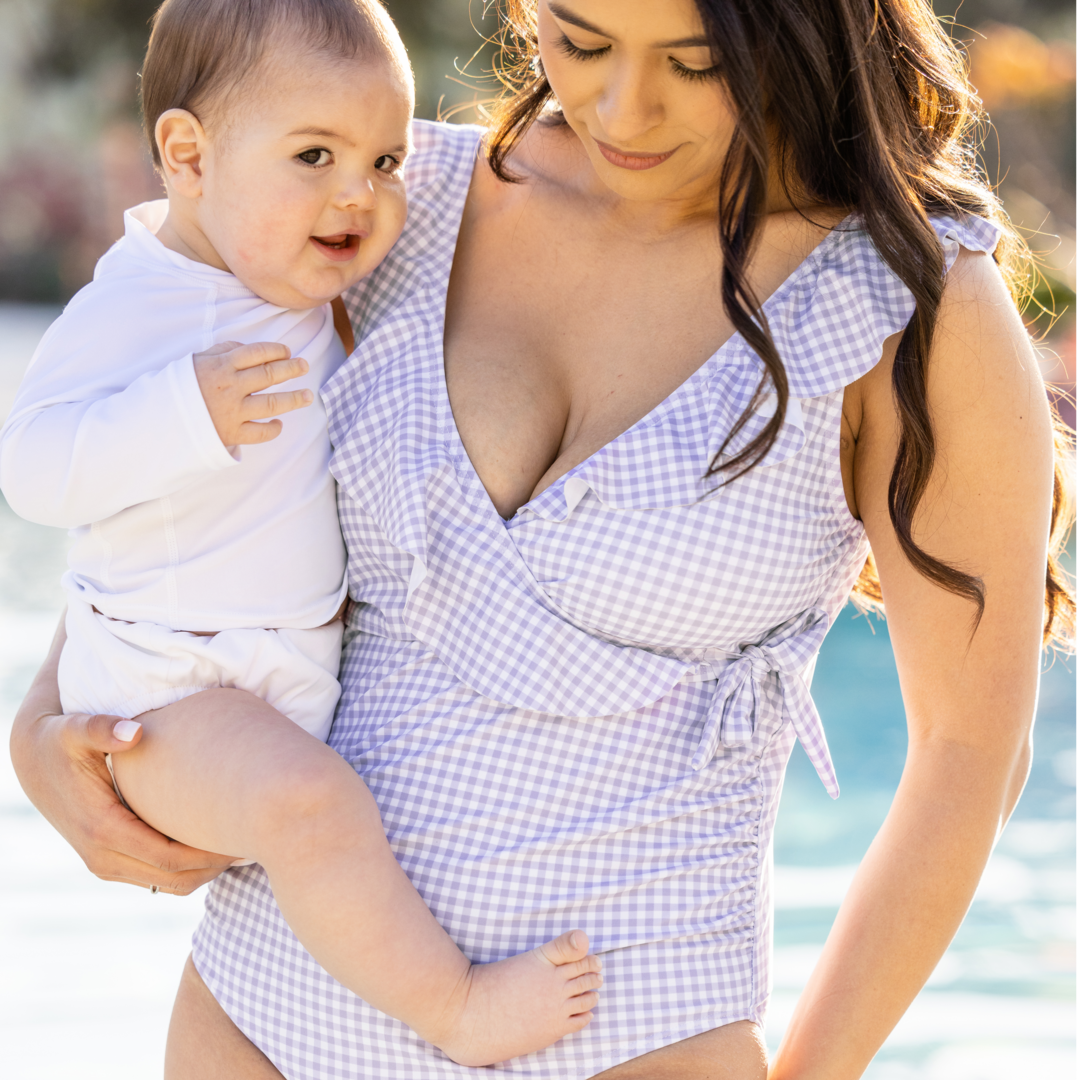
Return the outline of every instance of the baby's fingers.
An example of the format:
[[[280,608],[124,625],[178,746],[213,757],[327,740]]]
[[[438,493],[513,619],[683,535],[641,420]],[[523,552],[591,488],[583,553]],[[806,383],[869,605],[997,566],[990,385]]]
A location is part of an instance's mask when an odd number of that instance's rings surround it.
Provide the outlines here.
[[[231,362],[236,370],[243,370],[257,367],[288,359],[291,355],[290,349],[283,344],[272,342],[260,342],[236,347],[232,351]]]
[[[307,389],[302,390],[249,395],[242,403],[242,413],[244,421],[257,421],[283,414],[310,405],[314,399],[313,391]]]
[[[280,434],[283,426],[281,420],[271,420],[262,423],[248,422],[242,423],[237,430],[235,445],[243,445],[257,444],[270,441]]]
[[[203,351],[193,355],[193,359],[197,362],[205,358],[219,356],[223,355],[244,347],[238,342],[232,340],[219,343]]]
[[[243,393],[248,394],[258,393],[270,387],[302,376],[307,373],[309,367],[305,359],[298,357],[270,362],[238,373],[239,385]]]

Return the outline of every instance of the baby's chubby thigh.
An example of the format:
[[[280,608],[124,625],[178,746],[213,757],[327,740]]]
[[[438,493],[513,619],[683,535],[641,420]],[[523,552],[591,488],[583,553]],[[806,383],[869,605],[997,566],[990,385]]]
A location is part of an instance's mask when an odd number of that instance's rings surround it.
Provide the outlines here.
[[[112,756],[118,787],[133,810],[156,829],[195,848],[257,859],[270,837],[280,836],[282,824],[310,807],[312,794],[357,782],[354,772],[323,743],[339,691],[334,672],[340,623],[312,631],[226,631],[209,638],[173,632],[150,624],[120,623],[92,613],[94,625],[80,626],[82,612],[68,620],[70,638],[62,661],[66,707],[138,717],[144,728],[141,740],[132,750]]]

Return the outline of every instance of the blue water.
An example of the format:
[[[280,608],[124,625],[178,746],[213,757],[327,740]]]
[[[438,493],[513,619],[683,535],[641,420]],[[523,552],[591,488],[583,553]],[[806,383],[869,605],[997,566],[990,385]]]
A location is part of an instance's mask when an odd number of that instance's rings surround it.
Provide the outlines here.
[[[1075,770],[1076,698],[1074,658],[1049,659],[1042,677],[1031,778],[997,848],[970,913],[930,983],[865,1075],[876,1080],[985,1080],[1075,1075]],[[844,885],[884,819],[901,774],[907,742],[903,707],[885,621],[859,617],[849,605],[827,638],[812,686],[826,727],[841,786],[841,799],[830,800],[805,755],[797,748],[788,771],[777,830],[778,906],[776,924],[777,987],[768,1036],[775,1046],[796,993],[830,927]]]
[[[1075,878],[1075,663],[1058,660],[1043,676],[1031,780],[993,858],[971,912],[929,984],[866,1073],[869,1080],[1020,1080],[1074,1076]],[[0,764],[0,1075],[17,1080],[142,1080],[159,1075],[169,1008],[192,929],[201,912],[201,897],[175,898],[96,880],[28,802],[5,759]],[[824,644],[813,687],[828,733],[843,793],[837,803],[830,800],[800,749],[796,749],[785,785],[776,840],[777,905],[774,1002],[767,1032],[773,1047],[828,931],[851,874],[883,819],[900,775],[906,744],[903,710],[885,622],[857,617],[849,606]],[[63,602],[58,583],[66,548],[65,534],[24,523],[0,501],[0,735],[6,730],[50,638]],[[53,312],[0,304],[0,417],[32,348]]]

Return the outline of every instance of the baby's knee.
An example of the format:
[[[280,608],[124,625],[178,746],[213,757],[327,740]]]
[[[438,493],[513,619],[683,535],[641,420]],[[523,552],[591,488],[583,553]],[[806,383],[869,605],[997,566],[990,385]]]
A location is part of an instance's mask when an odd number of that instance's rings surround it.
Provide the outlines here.
[[[356,803],[371,799],[362,782],[345,761],[322,744],[317,744],[317,752],[282,759],[278,767],[269,770],[259,779],[257,800],[261,807],[264,832],[273,837],[292,836],[302,842],[318,848],[332,842],[341,824],[354,820]]]

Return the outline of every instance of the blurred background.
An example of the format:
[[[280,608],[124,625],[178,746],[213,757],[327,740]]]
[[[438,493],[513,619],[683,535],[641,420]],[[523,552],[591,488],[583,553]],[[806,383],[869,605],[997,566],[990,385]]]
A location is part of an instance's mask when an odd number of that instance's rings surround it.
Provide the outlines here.
[[[161,192],[141,136],[137,107],[137,74],[155,0],[0,0],[0,300],[61,304],[90,278],[96,260],[121,233],[123,209]],[[1045,374],[1070,396],[1075,383],[1075,10],[1070,0],[966,0],[937,0],[937,11],[969,53],[973,80],[993,120],[982,147],[987,174],[996,182],[1009,212],[1038,257],[1041,272],[1028,314],[1043,341]],[[483,43],[497,28],[490,0],[384,0],[408,45],[418,80],[417,115],[476,120],[474,102],[490,93],[491,46]],[[1074,419],[1071,401],[1064,401],[1063,412]]]
[[[40,336],[65,301],[90,278],[95,261],[121,233],[123,209],[160,193],[139,128],[136,81],[153,0],[0,0],[0,421]],[[1075,662],[1048,657],[1041,694],[1033,776],[991,864],[967,921],[932,980],[867,1073],[869,1080],[1008,1080],[1075,1075]],[[159,1075],[169,1005],[203,897],[173,898],[97,881],[25,799],[4,755],[0,777],[0,1072],[13,1080],[140,1080]],[[1061,0],[938,0],[936,12],[969,54],[972,78],[992,119],[981,148],[985,169],[1040,262],[1034,302],[1027,311],[1047,378],[1061,390],[1061,413],[1075,424],[1075,9]],[[827,640],[813,685],[836,758],[843,795],[833,804],[798,750],[786,783],[777,837],[776,989],[767,1037],[775,1046],[859,859],[888,809],[906,750],[903,711],[885,623],[859,618],[848,608]],[[58,585],[67,546],[64,533],[22,523],[0,500],[0,730],[5,731],[48,643],[64,600]],[[418,81],[417,115],[475,121],[493,51],[481,38],[496,27],[478,0],[384,0],[409,48]]]

